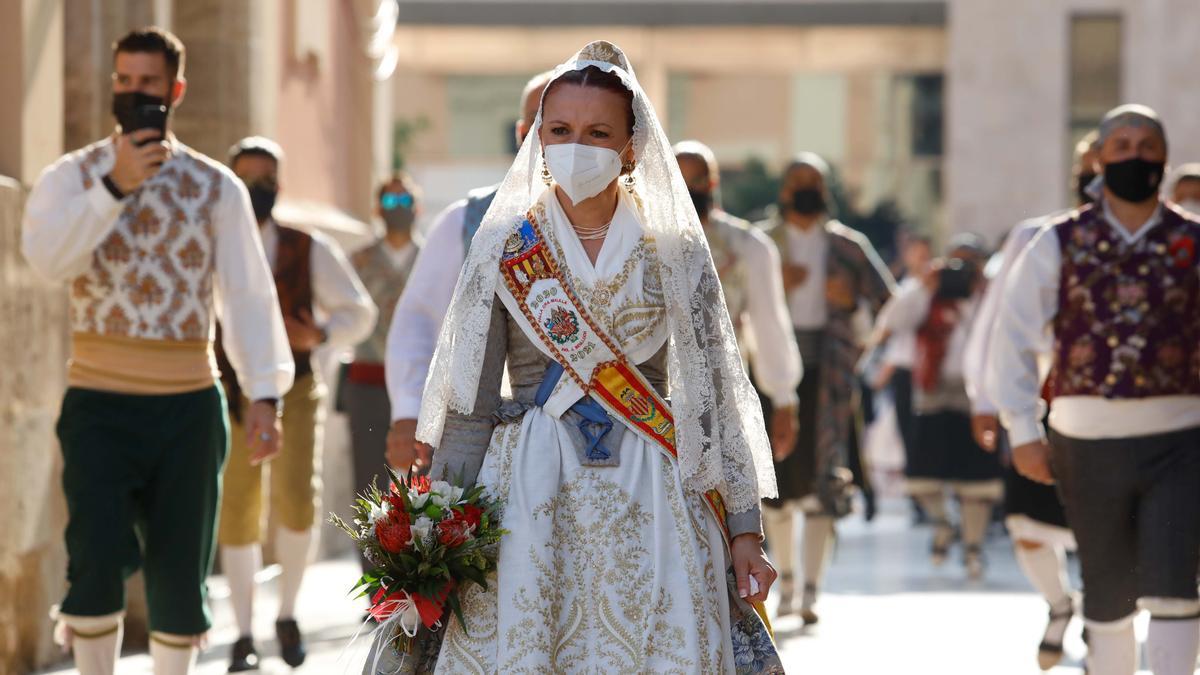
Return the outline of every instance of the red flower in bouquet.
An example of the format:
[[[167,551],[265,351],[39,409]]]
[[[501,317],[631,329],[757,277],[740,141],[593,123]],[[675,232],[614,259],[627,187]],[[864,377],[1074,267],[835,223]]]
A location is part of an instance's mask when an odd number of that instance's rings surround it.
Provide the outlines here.
[[[463,507],[462,517],[470,524],[472,532],[473,531],[477,530],[481,523],[483,511],[482,509],[474,504],[466,504]]]
[[[472,526],[460,514],[456,513],[451,517],[446,519],[436,525],[439,543],[450,548],[462,545],[471,539]]]
[[[389,511],[386,517],[378,521],[375,526],[375,533],[382,549],[390,553],[400,553],[407,547],[411,538],[411,524],[407,511],[394,509]]]
[[[420,494],[425,494],[429,492],[431,488],[431,482],[428,475],[415,475],[409,478],[409,490]]]

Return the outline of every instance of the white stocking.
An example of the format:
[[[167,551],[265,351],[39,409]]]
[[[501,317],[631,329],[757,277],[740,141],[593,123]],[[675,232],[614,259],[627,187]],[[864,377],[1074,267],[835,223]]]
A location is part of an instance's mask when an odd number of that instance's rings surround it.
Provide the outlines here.
[[[170,634],[155,631],[150,634],[150,653],[152,658],[154,675],[188,675],[193,672],[198,652],[196,636]]]
[[[56,632],[64,646],[72,648],[76,667],[81,675],[113,675],[118,660],[123,636],[123,623],[124,611],[99,617],[83,617],[67,615],[59,615],[59,628]]]
[[[295,605],[308,561],[309,551],[312,538],[312,530],[295,531],[279,526],[276,536],[275,554],[281,566],[280,585],[280,607],[278,616],[281,620],[294,618]]]
[[[255,588],[255,576],[261,567],[261,548],[257,543],[243,546],[222,546],[220,552],[222,570],[226,576],[230,589],[230,598],[239,632],[239,637],[252,637],[253,611]]]
[[[1126,618],[1111,622],[1101,622],[1085,619],[1085,624],[1088,630],[1088,675],[1134,675],[1138,661],[1136,640],[1133,621],[1135,614]]]

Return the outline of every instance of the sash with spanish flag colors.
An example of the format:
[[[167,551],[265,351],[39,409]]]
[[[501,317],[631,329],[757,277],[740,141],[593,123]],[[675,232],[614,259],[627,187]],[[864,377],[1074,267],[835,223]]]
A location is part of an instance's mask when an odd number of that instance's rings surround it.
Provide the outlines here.
[[[527,332],[531,329],[541,350],[562,366],[570,381],[559,386],[567,402],[557,407],[563,411],[581,397],[589,395],[633,431],[659,448],[673,460],[677,458],[674,421],[669,407],[636,367],[628,361],[614,340],[605,334],[591,317],[563,277],[559,264],[543,237],[535,212],[530,211],[506,241],[501,259],[501,274],[508,292],[500,294],[506,305],[512,304],[524,321],[517,321]],[[724,503],[719,492],[713,488],[702,496],[719,525],[727,546],[730,540]]]

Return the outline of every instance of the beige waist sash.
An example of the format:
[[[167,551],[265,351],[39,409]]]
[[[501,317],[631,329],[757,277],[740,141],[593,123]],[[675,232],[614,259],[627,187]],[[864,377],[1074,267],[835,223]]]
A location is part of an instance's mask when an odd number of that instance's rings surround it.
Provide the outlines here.
[[[220,378],[211,341],[173,341],[100,335],[92,333],[74,333],[73,338],[73,352],[68,371],[68,384],[74,387],[133,394],[171,394],[199,390],[213,385]]]

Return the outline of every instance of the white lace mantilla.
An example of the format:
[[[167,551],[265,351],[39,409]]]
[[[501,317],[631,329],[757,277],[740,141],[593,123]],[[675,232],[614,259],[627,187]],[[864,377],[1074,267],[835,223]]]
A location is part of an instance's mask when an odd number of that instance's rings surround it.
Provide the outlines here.
[[[687,489],[699,493],[715,488],[722,493],[731,514],[756,508],[760,497],[776,496],[774,471],[759,400],[746,375],[709,248],[667,138],[624,53],[613,44],[601,41],[589,44],[555,72],[555,77],[592,66],[617,75],[634,94],[635,129],[634,134],[636,199],[641,205],[641,221],[656,246],[670,338],[670,385],[681,476]],[[499,259],[514,222],[521,218],[545,189],[540,176],[540,113],[475,236],[444,323],[425,391],[418,426],[417,439],[438,446],[448,410],[469,412],[475,403],[492,305],[500,278]]]

